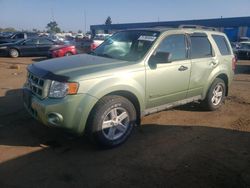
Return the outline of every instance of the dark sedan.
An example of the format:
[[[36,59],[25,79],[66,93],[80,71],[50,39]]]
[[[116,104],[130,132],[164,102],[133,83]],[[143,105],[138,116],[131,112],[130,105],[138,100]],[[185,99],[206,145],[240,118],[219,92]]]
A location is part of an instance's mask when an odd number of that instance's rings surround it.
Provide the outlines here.
[[[240,46],[237,50],[236,54],[238,59],[241,60],[249,60],[250,58],[250,42],[242,42],[241,41]]]
[[[26,39],[18,41],[14,43],[10,43],[0,44],[0,55],[8,56],[12,57],[27,56],[47,56],[49,49],[54,46],[60,44],[57,42],[55,42],[47,38],[32,38],[30,39]]]

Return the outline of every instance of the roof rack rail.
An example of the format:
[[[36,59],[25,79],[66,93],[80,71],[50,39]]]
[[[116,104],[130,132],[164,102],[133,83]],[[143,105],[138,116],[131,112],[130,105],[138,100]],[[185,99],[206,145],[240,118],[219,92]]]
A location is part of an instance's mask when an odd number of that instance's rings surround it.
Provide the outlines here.
[[[191,28],[196,29],[200,29],[207,30],[218,31],[218,29],[214,27],[210,27],[197,25],[180,25],[179,28],[189,28],[193,29]]]

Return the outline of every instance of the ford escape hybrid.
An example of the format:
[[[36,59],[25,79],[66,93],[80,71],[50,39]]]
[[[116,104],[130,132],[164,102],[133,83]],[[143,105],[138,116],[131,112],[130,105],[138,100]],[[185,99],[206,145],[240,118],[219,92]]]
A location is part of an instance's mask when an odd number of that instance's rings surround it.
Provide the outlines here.
[[[61,127],[80,134],[85,133],[97,143],[103,146],[110,147],[116,146],[124,142],[130,134],[134,126],[140,123],[140,117],[169,108],[195,101],[200,101],[209,110],[215,110],[221,106],[230,86],[234,72],[235,61],[231,47],[226,36],[221,32],[199,29],[182,28],[172,29],[156,28],[152,29],[143,29],[127,30],[115,33],[90,54],[85,54],[43,61],[29,65],[27,80],[23,89],[23,98],[25,106],[32,116],[46,125],[54,127]]]

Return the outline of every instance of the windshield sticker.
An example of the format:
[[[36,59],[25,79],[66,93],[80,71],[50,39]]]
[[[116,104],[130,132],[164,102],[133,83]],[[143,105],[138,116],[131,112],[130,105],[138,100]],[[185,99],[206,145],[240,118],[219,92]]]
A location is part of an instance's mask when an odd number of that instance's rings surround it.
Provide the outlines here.
[[[154,36],[145,36],[143,35],[139,37],[138,40],[148,41],[152,42],[157,38]]]

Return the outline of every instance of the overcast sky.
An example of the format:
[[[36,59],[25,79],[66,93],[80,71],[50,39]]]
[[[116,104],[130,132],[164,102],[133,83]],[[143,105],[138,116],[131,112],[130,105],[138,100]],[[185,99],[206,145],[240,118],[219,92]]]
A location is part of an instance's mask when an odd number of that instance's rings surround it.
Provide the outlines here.
[[[164,21],[186,20],[193,19],[204,19],[225,17],[233,17],[250,16],[250,0],[178,0],[169,1],[165,0],[155,0],[151,1],[143,0],[80,0],[0,0],[0,28],[13,27],[20,30],[23,29],[32,29],[34,28],[42,30],[46,27],[47,23],[53,19],[58,22],[60,29],[67,31],[71,30],[76,31],[80,29],[84,31],[85,29],[85,17],[87,30],[89,30],[89,25],[103,24],[108,16],[111,16],[112,23],[126,23],[141,22]],[[84,15],[85,11],[86,18]]]

